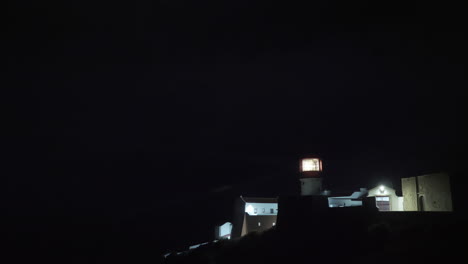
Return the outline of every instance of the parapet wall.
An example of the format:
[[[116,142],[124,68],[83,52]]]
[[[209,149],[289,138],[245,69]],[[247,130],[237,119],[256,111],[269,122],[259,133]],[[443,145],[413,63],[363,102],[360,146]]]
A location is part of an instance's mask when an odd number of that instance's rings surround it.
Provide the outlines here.
[[[451,192],[450,179],[448,175],[444,173],[434,173],[436,174],[431,174],[408,178],[402,178],[402,188],[404,199],[404,211],[453,211],[452,202],[452,196]]]

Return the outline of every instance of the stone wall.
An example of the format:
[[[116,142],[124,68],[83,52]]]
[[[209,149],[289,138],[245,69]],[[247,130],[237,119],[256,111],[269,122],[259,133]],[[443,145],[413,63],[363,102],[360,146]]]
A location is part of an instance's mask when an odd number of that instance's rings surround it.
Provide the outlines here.
[[[420,204],[421,210],[428,211],[452,211],[452,200],[450,186],[450,181],[448,175],[441,173],[433,174],[418,176],[419,194],[423,198],[420,198],[422,203]]]
[[[415,176],[410,178],[403,178],[401,179],[402,183],[402,192],[404,199],[403,203],[404,211],[418,211],[417,202],[417,191],[416,180]]]
[[[431,174],[408,178],[402,178],[402,189],[404,200],[404,211],[452,211],[452,198],[449,175],[442,173],[434,173],[436,174]]]

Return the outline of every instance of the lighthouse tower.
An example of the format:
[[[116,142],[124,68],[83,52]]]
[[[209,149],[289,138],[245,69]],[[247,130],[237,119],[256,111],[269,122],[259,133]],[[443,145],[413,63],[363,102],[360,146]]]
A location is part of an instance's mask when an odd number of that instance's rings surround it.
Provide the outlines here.
[[[302,159],[300,163],[300,173],[301,191],[301,195],[304,196],[320,195],[322,190],[322,181],[321,177],[322,167],[322,160],[316,157],[308,157]]]

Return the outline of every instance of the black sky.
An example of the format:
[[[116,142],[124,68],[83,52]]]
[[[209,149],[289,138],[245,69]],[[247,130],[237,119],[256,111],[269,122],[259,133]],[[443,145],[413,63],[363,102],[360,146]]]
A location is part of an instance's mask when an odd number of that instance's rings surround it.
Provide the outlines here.
[[[383,181],[398,185],[399,178],[443,170],[458,170],[466,157],[465,96],[466,31],[463,25],[466,19],[460,6],[423,4],[325,1],[308,5],[286,1],[234,1],[222,4],[217,1],[132,1],[127,3],[84,1],[68,1],[64,3],[35,2],[13,2],[9,11],[8,75],[12,80],[13,100],[8,100],[7,147],[9,170],[5,174],[8,186],[6,205],[14,215],[42,216],[46,220],[55,215],[59,226],[87,229],[73,219],[84,219],[101,231],[115,222],[122,233],[168,245],[181,245],[186,229],[174,236],[155,227],[154,223],[179,224],[174,216],[187,217],[195,212],[183,208],[207,206],[206,218],[186,225],[189,229],[213,218],[221,220],[231,211],[217,207],[237,195],[270,195],[289,194],[295,191],[298,158],[306,154],[316,154],[324,158],[326,183],[333,188],[371,186]]]

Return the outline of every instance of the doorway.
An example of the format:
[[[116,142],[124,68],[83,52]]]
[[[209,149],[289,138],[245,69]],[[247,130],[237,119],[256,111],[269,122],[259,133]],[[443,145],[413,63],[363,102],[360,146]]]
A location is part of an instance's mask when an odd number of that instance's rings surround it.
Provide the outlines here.
[[[379,211],[390,211],[390,200],[389,196],[380,196],[376,197],[376,206],[378,207]]]

